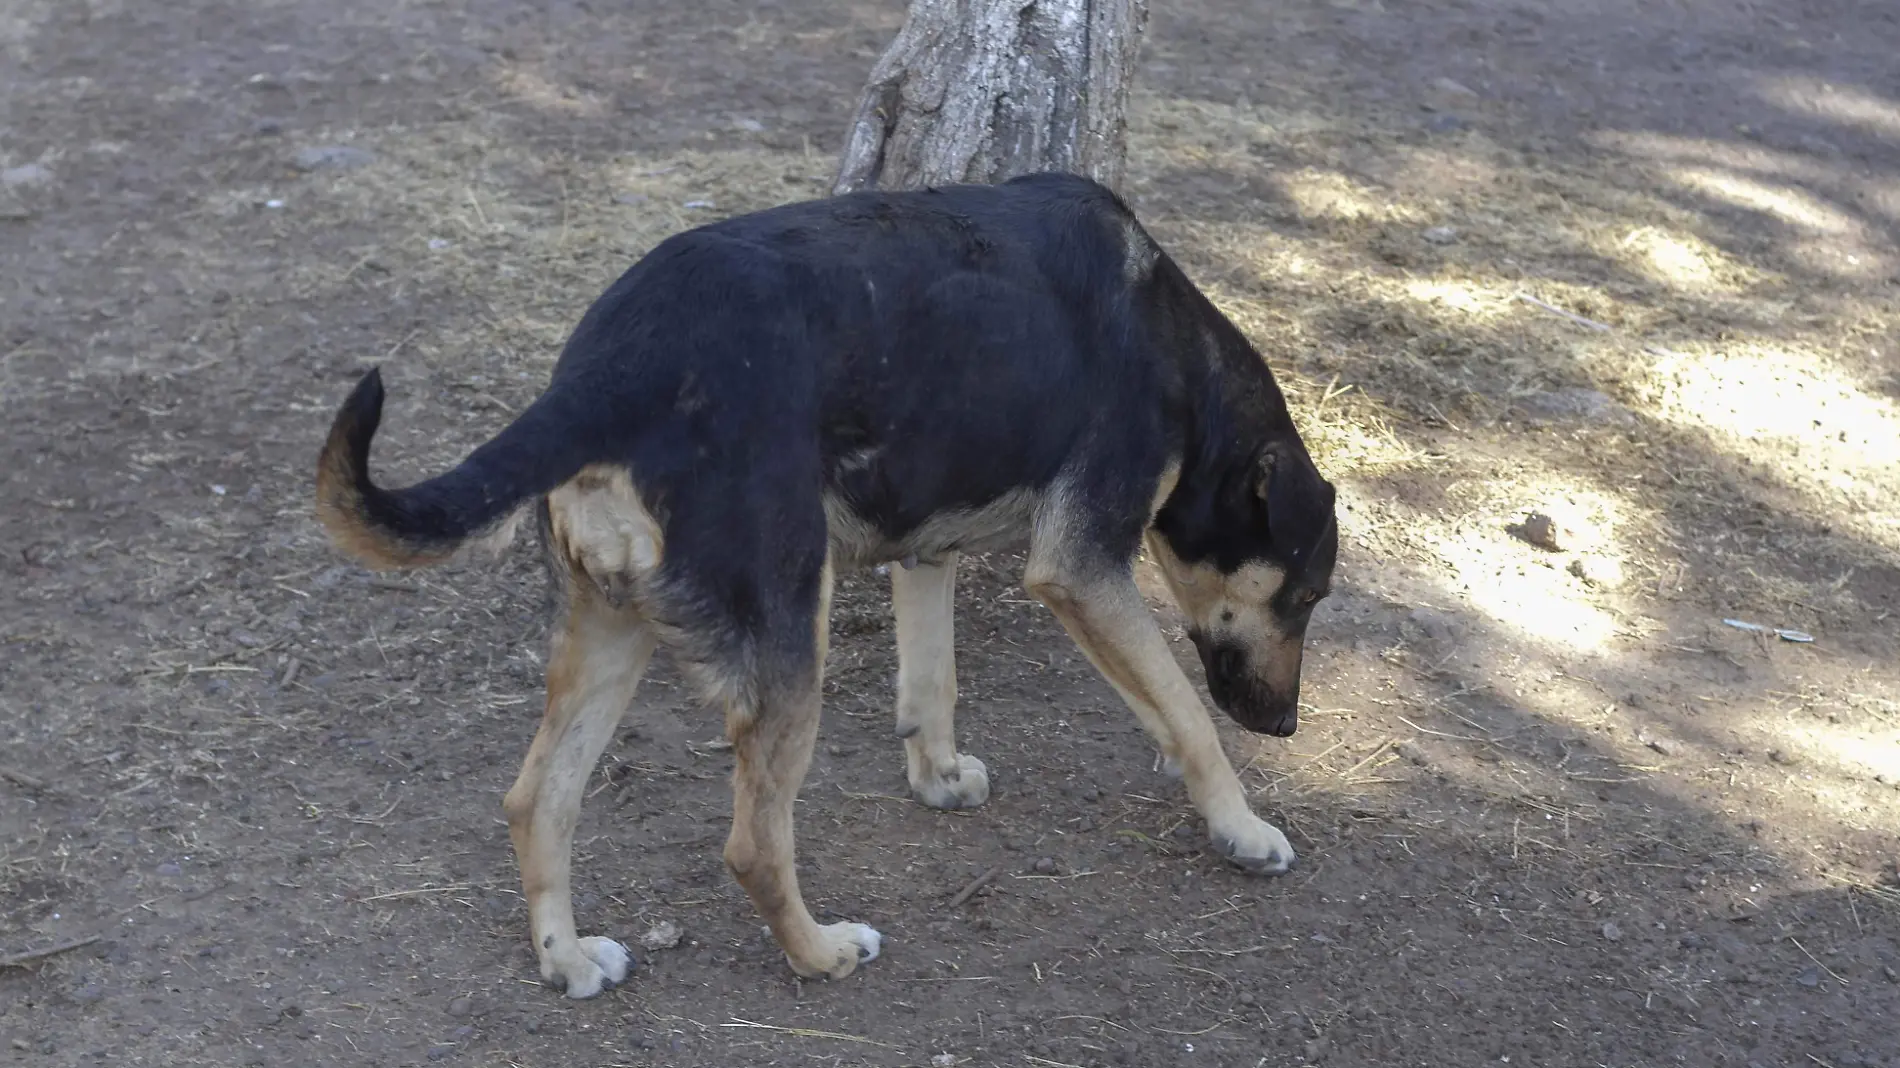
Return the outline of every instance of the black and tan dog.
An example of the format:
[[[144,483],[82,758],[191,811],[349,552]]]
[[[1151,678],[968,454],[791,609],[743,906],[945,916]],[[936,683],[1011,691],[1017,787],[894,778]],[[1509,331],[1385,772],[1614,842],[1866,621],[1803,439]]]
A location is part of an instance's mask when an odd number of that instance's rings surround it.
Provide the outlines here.
[[[1293,734],[1304,634],[1312,605],[1327,593],[1335,560],[1334,488],[1315,470],[1263,359],[1106,189],[1077,176],[1035,175],[997,185],[859,194],[782,207],[680,233],[651,250],[590,308],[566,344],[546,393],[452,471],[399,491],[376,486],[367,465],[385,394],[376,371],[368,373],[338,412],[318,467],[317,512],[335,543],[375,568],[425,567],[501,527],[532,502],[565,606],[548,663],[546,715],[505,803],[543,978],[579,998],[624,979],[630,957],[614,940],[577,937],[569,893],[570,844],[584,786],[657,647],[666,647],[724,716],[736,758],[734,820],[723,855],[800,975],[842,977],[879,952],[880,935],[861,923],[816,924],[802,900],[794,868],[793,806],[816,736],[833,569],[892,561],[899,667],[895,718],[915,796],[939,809],[981,805],[990,791],[984,763],[955,749],[952,608],[957,555],[1028,543],[1025,581],[1131,707],[1187,787],[1220,853],[1249,872],[1281,873],[1294,859],[1287,837],[1253,813],[1200,698],[1172,655],[1132,576],[1144,539],[1187,617],[1216,703],[1250,731]]]

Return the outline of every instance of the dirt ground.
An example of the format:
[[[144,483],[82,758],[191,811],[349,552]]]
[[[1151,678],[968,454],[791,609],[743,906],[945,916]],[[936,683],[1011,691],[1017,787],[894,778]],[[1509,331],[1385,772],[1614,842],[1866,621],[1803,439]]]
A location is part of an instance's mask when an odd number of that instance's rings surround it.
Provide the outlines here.
[[[958,613],[963,745],[990,764],[996,796],[977,812],[938,814],[905,800],[887,591],[875,574],[847,579],[836,607],[823,738],[800,808],[803,879],[814,909],[871,922],[888,937],[885,956],[842,983],[796,982],[718,858],[728,806],[719,723],[660,671],[593,781],[576,848],[581,930],[633,939],[668,921],[685,932],[609,996],[575,1004],[538,985],[499,802],[539,716],[543,592],[534,550],[390,582],[341,562],[310,520],[311,464],[330,411],[363,366],[383,365],[393,399],[377,461],[397,481],[441,468],[532,398],[571,322],[634,256],[682,226],[823,191],[857,88],[902,15],[896,0],[557,2],[0,0],[0,1062],[41,1065],[1462,1065],[1732,1065],[1900,1068],[1900,315],[1900,9],[1883,1],[1187,0],[1154,4],[1131,140],[1131,194],[1155,231],[1267,353],[1343,503],[1341,581],[1315,619],[1300,734],[1270,741],[1222,728],[1258,807],[1303,853],[1293,874],[1264,882],[1224,868],[1133,722],[999,556],[966,563]],[[1563,549],[1535,548],[1518,535],[1532,508],[1565,524]],[[1810,644],[1723,624],[1726,618],[1807,632]],[[949,898],[997,864],[994,883],[954,908]]]

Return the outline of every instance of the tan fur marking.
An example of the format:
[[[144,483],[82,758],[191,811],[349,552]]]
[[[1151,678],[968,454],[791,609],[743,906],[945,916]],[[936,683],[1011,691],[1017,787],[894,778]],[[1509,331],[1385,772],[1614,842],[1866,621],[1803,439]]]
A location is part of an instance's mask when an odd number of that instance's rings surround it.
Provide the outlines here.
[[[379,570],[400,570],[433,566],[453,559],[500,555],[514,539],[523,510],[519,507],[484,534],[480,534],[460,544],[424,549],[393,537],[370,521],[351,469],[347,438],[340,428],[333,431],[320,454],[316,479],[315,508],[317,519],[332,542],[341,551],[369,567]]]
[[[1072,526],[1062,506],[1064,494],[1052,494],[1050,510],[1039,517],[1024,580],[1031,593],[1046,603],[1085,654],[1130,707],[1165,755],[1180,766],[1191,798],[1217,839],[1240,843],[1241,852],[1264,849],[1267,841],[1284,845],[1284,836],[1252,813],[1237,778],[1222,749],[1210,715],[1168,647],[1131,574],[1102,574],[1068,564],[1072,552],[1065,539]]]
[[[557,544],[578,569],[611,593],[624,590],[657,569],[663,556],[664,540],[661,525],[644,504],[625,467],[593,464],[548,494],[552,532]]]
[[[614,610],[589,597],[576,597],[553,643],[547,673],[547,711],[517,777],[503,802],[529,908],[531,931],[543,978],[563,985],[571,996],[589,997],[614,977],[606,976],[576,934],[570,894],[571,843],[585,784],[631,699],[655,646],[654,634],[634,614]]]
[[[904,741],[908,778],[913,794],[926,805],[947,810],[980,806],[989,796],[988,770],[981,761],[955,750],[954,716],[957,693],[954,646],[955,553],[940,561],[890,569],[899,658],[896,731]]]
[[[1271,611],[1270,603],[1285,582],[1285,571],[1265,563],[1249,563],[1226,575],[1208,563],[1190,565],[1180,559],[1160,535],[1150,530],[1146,543],[1149,553],[1159,567],[1178,606],[1191,625],[1211,635],[1224,636],[1250,649],[1264,650],[1283,641],[1285,637]]]
[[[734,817],[723,855],[728,867],[770,927],[795,972],[804,977],[842,978],[857,969],[861,945],[876,955],[876,933],[860,924],[838,923],[820,926],[813,920],[802,898],[795,867],[794,802],[810,761],[819,723],[822,655],[828,643],[828,610],[831,591],[831,570],[827,562],[822,584],[816,634],[820,658],[809,678],[795,691],[761,693],[759,709],[728,708],[727,730],[734,747]]]
[[[372,569],[393,570],[424,567],[443,562],[454,554],[453,546],[426,551],[393,538],[369,521],[350,461],[350,449],[345,427],[334,427],[319,457],[316,480],[315,509],[317,518],[335,547]]]

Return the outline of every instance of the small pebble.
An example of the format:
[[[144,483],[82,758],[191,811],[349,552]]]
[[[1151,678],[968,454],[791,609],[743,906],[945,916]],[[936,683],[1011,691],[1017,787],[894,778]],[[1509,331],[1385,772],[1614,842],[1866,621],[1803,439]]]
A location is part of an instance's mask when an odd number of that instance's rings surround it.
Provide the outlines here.
[[[455,1051],[453,1045],[437,1045],[429,1048],[427,1052],[427,1058],[431,1061],[440,1061],[445,1059]]]
[[[1034,871],[1038,874],[1049,875],[1055,874],[1058,869],[1058,864],[1053,858],[1045,856],[1036,860],[1033,866]]]
[[[677,923],[670,921],[662,921],[651,926],[640,938],[640,945],[648,951],[656,951],[674,948],[680,943],[683,937],[683,930]]]
[[[1459,238],[1459,232],[1456,228],[1449,226],[1436,226],[1423,231],[1422,238],[1428,243],[1436,245],[1448,245],[1456,242]]]
[[[164,876],[178,876],[182,874],[182,869],[180,865],[174,862],[167,861],[158,865],[155,870],[157,875]]]
[[[465,996],[456,998],[450,1001],[447,1007],[448,1014],[453,1017],[465,1017],[471,1014],[473,1007],[473,1002],[471,998]]]
[[[1821,983],[1821,977],[1819,969],[1814,967],[1809,967],[1798,974],[1795,981],[1800,985],[1810,989],[1819,987]]]
[[[1583,581],[1586,586],[1604,589],[1613,589],[1622,585],[1624,578],[1623,566],[1613,558],[1591,555],[1584,555],[1572,560],[1567,569],[1569,573]]]
[[[48,184],[53,180],[53,173],[41,163],[28,163],[0,171],[0,186],[13,187],[38,186]]]
[[[1602,925],[1601,932],[1603,938],[1608,941],[1613,942],[1617,942],[1621,940],[1622,936],[1622,932],[1619,926],[1613,922],[1609,922]]]
[[[1683,934],[1679,938],[1679,944],[1682,948],[1689,949],[1697,949],[1702,947],[1703,943],[1702,937],[1695,933],[1692,932]]]

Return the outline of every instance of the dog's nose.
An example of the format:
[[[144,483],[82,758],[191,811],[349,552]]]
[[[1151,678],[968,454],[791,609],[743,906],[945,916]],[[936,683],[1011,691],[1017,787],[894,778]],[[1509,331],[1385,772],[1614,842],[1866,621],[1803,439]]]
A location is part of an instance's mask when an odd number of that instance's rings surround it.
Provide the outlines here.
[[[1278,737],[1289,737],[1295,734],[1298,726],[1298,717],[1297,706],[1280,715],[1270,729],[1269,734]]]

